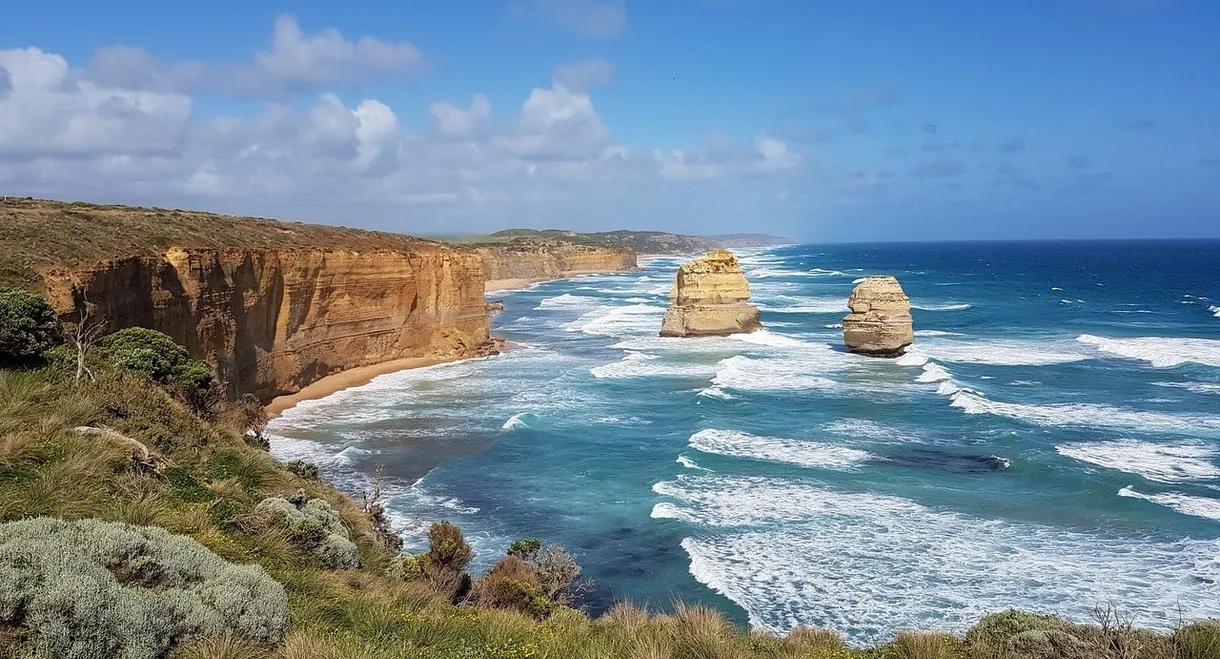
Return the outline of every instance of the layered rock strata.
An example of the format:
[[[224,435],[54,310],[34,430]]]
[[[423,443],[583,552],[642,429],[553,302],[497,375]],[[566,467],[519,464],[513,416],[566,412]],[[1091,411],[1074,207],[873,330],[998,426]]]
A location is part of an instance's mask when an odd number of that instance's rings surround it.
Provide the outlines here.
[[[323,377],[344,370],[407,357],[465,357],[492,350],[483,293],[483,260],[473,252],[422,242],[408,249],[365,251],[312,249],[172,248],[157,256],[139,256],[104,261],[91,267],[42,270],[44,288],[51,303],[68,318],[86,306],[94,320],[105,320],[108,332],[132,325],[161,330],[186,346],[193,357],[214,363],[231,396],[249,391],[265,401],[279,395],[290,394]]]
[[[842,321],[845,347],[853,352],[880,357],[892,357],[902,355],[907,347],[913,343],[913,323],[910,311],[910,301],[897,280],[891,276],[870,276],[855,287],[848,301],[851,312]]]
[[[509,243],[479,246],[475,250],[483,260],[483,267],[487,290],[493,290],[515,282],[547,280],[582,274],[629,271],[637,268],[636,253],[629,248],[589,245],[556,241],[517,241]]]
[[[663,319],[660,335],[674,337],[713,336],[755,331],[761,329],[760,314],[757,307],[747,304],[751,294],[750,287],[734,254],[727,250],[717,249],[709,251],[704,257],[685,262],[679,267],[670,296],[670,305]]]

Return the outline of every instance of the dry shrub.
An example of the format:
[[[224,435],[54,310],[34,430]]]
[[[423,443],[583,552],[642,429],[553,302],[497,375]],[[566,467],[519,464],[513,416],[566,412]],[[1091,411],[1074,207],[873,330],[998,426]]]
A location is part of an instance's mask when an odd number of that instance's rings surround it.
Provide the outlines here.
[[[192,643],[181,648],[174,654],[174,659],[267,659],[270,653],[266,646],[253,643],[240,637],[229,634],[225,634]]]
[[[732,625],[720,612],[705,606],[694,606],[678,603],[668,628],[673,640],[673,649],[671,655],[675,659],[735,659],[746,656],[744,650],[737,645],[738,634]]]
[[[1178,656],[1174,659],[1212,659],[1220,657],[1220,620],[1207,620],[1183,626],[1176,630],[1173,636],[1173,640]]]
[[[508,556],[494,563],[492,568],[476,585],[474,599],[476,603],[487,607],[513,610],[540,619],[549,614],[551,609],[550,602],[539,592],[539,580],[534,571],[522,560],[515,556]]]
[[[630,634],[634,633],[648,625],[650,618],[648,611],[640,608],[629,602],[619,602],[599,618],[599,622],[621,629]]]
[[[889,647],[890,652],[895,659],[961,659],[964,655],[964,645],[961,641],[949,634],[911,631],[903,631],[898,633]]]

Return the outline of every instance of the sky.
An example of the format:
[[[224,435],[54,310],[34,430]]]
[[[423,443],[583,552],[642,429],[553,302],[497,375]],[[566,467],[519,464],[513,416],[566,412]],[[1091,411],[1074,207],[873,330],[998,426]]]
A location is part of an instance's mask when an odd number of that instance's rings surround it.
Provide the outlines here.
[[[197,209],[424,234],[486,232],[514,226],[583,230],[654,229],[693,233],[770,232],[809,242],[983,239],[1220,237],[1220,6],[1215,0],[1029,0],[1024,2],[835,0],[547,0],[208,2],[58,0],[10,3],[0,24],[0,194]]]

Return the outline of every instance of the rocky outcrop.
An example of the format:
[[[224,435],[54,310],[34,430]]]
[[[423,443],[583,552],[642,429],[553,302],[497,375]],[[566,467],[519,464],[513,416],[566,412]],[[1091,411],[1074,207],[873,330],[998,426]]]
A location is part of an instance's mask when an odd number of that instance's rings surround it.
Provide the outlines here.
[[[726,249],[710,250],[706,256],[683,263],[679,268],[670,295],[670,303],[663,320],[660,335],[680,337],[693,336],[713,336],[755,331],[761,328],[759,309],[747,303],[751,294],[750,287],[734,254]]]
[[[502,287],[508,282],[537,281],[582,274],[628,271],[637,269],[636,252],[624,247],[597,246],[557,241],[538,241],[530,240],[478,246],[475,250],[483,260],[483,271],[488,291]]]
[[[844,345],[853,352],[882,357],[900,356],[913,341],[913,324],[910,312],[910,301],[897,280],[891,276],[870,276],[855,287],[848,301],[851,312],[843,320]]]
[[[161,330],[188,347],[192,357],[213,362],[231,395],[250,392],[264,400],[294,392],[317,379],[344,370],[406,357],[459,357],[478,353],[490,338],[483,294],[483,260],[474,252],[421,241],[407,249],[366,251],[317,249],[171,248],[160,255],[122,258],[74,269],[45,268],[41,274],[49,301],[68,318],[87,303],[93,319],[105,319],[108,332],[132,325]]]

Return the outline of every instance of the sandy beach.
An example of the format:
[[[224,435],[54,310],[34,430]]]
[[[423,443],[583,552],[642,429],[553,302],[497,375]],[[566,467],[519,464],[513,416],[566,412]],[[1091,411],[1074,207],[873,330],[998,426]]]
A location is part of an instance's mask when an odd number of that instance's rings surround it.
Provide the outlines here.
[[[296,393],[277,397],[264,407],[269,416],[274,417],[303,401],[318,399],[348,388],[363,385],[380,375],[455,361],[467,358],[418,357],[394,360],[372,365],[351,369],[330,375],[308,385]]]
[[[585,275],[610,274],[628,272],[624,270],[574,270],[565,273],[559,277],[525,278],[491,280],[485,281],[485,292],[490,292],[523,289],[534,283],[571,278]]]

